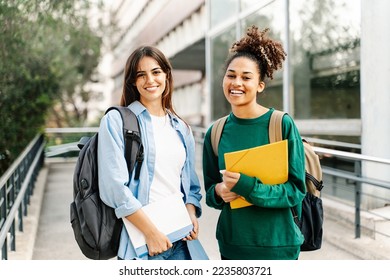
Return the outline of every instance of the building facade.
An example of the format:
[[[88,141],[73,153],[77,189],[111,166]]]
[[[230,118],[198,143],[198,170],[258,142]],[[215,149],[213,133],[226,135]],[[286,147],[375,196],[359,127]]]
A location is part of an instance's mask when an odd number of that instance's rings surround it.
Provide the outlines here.
[[[276,74],[274,80],[268,81],[265,94],[258,99],[262,104],[285,110],[294,116],[303,134],[308,135],[336,136],[349,142],[359,143],[361,134],[360,69],[360,44],[361,2],[348,0],[339,1],[299,0],[295,1],[281,0],[195,0],[191,1],[169,0],[151,0],[131,1],[119,0],[112,3],[111,14],[118,30],[112,41],[111,77],[114,82],[110,102],[115,103],[119,102],[122,84],[124,65],[129,54],[137,47],[143,44],[150,44],[158,47],[169,57],[175,70],[175,91],[174,102],[178,112],[193,125],[207,126],[218,117],[229,112],[229,107],[222,93],[222,69],[231,44],[243,35],[248,27],[254,24],[261,28],[270,28],[271,36],[282,41],[288,54],[283,70]]]

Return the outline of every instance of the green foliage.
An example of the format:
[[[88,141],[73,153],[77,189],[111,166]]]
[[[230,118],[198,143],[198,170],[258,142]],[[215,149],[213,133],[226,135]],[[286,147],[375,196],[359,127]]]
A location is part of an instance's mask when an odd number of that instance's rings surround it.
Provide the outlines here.
[[[83,89],[90,82],[99,61],[102,40],[88,23],[88,13],[89,5],[88,1],[53,1],[47,0],[35,1],[13,0],[0,0],[0,129],[1,133],[0,142],[0,175],[4,172],[8,166],[45,125],[48,119],[54,119],[58,125],[80,124],[87,117],[87,112],[80,113],[76,100],[87,103],[93,94]]]

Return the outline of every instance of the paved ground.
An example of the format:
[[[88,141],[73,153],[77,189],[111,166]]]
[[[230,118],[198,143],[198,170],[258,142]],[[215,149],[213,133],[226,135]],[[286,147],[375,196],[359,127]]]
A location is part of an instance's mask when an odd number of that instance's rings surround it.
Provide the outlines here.
[[[25,233],[17,235],[17,252],[9,252],[9,259],[58,260],[82,260],[86,259],[80,251],[74,238],[69,219],[69,206],[72,199],[72,181],[74,161],[62,163],[49,164],[42,171],[38,180],[36,189],[32,199],[29,216],[25,220]],[[374,259],[390,259],[390,247],[383,243],[377,242],[369,238],[353,239],[353,229],[347,228],[341,224],[326,218],[324,225],[324,241],[321,250],[310,252],[301,252],[300,260],[343,260]],[[214,235],[218,211],[205,206],[203,206],[203,215],[200,219],[200,239],[211,260],[219,260],[219,255],[217,245]]]
[[[32,259],[37,260],[79,260],[86,259],[80,250],[74,238],[70,222],[70,206],[73,196],[72,176],[74,168],[74,163],[68,164],[51,164],[50,166],[46,189],[44,196],[37,234],[36,240],[33,252]]]

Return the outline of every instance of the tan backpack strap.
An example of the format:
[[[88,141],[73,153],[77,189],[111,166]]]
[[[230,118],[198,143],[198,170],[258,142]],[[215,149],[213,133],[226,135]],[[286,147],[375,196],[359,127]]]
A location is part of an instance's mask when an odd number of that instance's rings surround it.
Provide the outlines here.
[[[218,147],[220,139],[224,125],[227,119],[228,115],[223,117],[222,117],[214,122],[211,132],[211,144],[215,155],[218,156]]]
[[[271,143],[283,140],[282,133],[282,119],[285,113],[285,112],[280,111],[275,109],[271,115],[269,126],[269,137],[270,143]]]

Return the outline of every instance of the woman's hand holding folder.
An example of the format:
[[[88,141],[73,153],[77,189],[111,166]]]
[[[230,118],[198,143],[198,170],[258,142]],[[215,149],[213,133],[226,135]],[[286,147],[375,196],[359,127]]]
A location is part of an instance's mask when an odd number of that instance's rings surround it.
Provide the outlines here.
[[[219,170],[222,175],[222,182],[217,184],[215,188],[215,191],[217,195],[221,197],[224,202],[228,203],[238,198],[240,196],[239,195],[231,191],[231,190],[235,185],[238,181],[240,177],[240,173],[232,172],[224,170]]]

